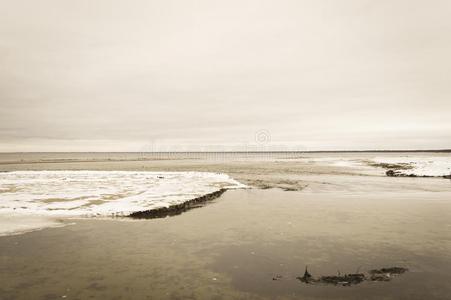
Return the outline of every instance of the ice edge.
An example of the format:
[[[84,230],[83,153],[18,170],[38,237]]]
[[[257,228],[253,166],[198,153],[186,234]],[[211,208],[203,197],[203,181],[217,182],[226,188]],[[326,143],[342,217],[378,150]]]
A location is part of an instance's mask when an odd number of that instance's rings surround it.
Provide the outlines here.
[[[205,202],[213,200],[221,196],[227,189],[226,188],[222,188],[217,191],[210,193],[204,195],[184,202],[179,204],[172,205],[167,207],[163,207],[141,211],[137,211],[130,214],[127,216],[136,219],[143,219],[164,218],[169,216],[173,216],[178,215],[191,209],[196,208],[202,206]]]

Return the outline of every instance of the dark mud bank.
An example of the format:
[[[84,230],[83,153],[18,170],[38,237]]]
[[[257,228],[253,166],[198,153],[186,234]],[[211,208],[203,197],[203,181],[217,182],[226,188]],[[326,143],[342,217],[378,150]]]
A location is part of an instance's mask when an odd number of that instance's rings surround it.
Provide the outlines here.
[[[197,208],[203,206],[206,202],[211,201],[221,196],[227,189],[220,189],[220,190],[198,197],[177,205],[172,205],[168,207],[164,207],[142,211],[134,212],[128,216],[135,219],[144,219],[165,218],[165,217],[178,215],[191,209]]]

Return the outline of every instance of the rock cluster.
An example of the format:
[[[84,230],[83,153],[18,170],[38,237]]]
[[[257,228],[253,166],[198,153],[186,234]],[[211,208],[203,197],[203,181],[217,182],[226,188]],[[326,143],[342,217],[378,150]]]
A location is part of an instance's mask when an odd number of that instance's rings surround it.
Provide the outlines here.
[[[324,284],[340,286],[349,286],[359,284],[365,281],[390,281],[394,277],[398,275],[402,274],[408,271],[408,268],[396,267],[392,267],[388,268],[376,269],[369,271],[367,276],[363,273],[354,273],[341,275],[341,274],[329,276],[321,276],[317,278],[313,277],[306,268],[303,277],[297,277],[297,279],[304,283],[309,284]]]
[[[164,218],[170,216],[178,215],[190,209],[202,206],[205,202],[210,201],[222,195],[227,189],[220,189],[220,190],[195,198],[180,204],[172,205],[168,207],[164,207],[142,211],[135,212],[130,214],[129,217],[137,219],[141,219]]]

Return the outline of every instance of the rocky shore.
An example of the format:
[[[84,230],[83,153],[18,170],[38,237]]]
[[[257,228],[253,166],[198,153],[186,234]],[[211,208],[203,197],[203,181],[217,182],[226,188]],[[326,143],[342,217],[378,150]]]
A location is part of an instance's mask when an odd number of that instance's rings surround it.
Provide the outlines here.
[[[221,196],[227,189],[220,189],[220,190],[198,197],[190,200],[183,203],[159,208],[142,211],[134,212],[128,216],[135,219],[143,219],[164,218],[169,216],[173,216],[178,215],[190,209],[196,208],[201,206],[205,204],[205,202],[213,200]]]
[[[410,174],[406,174],[399,171],[390,169],[391,170],[386,171],[386,176],[391,177],[414,177],[433,178],[438,178],[451,179],[451,173],[450,175],[436,176],[422,175]]]

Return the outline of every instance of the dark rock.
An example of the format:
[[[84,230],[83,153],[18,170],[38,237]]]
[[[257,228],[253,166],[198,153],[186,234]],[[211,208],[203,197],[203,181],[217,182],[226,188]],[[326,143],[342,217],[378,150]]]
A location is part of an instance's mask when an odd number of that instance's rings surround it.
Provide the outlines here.
[[[389,170],[387,171],[386,172],[386,176],[391,177],[418,177],[417,175],[413,174],[407,174],[401,173],[398,171],[393,170]],[[424,176],[422,177],[426,177],[428,176]]]
[[[210,193],[205,195],[185,202],[180,204],[148,210],[135,212],[130,214],[129,217],[137,219],[141,219],[164,218],[170,216],[178,215],[190,209],[202,206],[205,202],[210,201],[217,198],[223,194],[227,189],[221,189],[217,191],[212,193]]]
[[[302,282],[306,283],[310,283],[314,281],[315,281],[312,276],[308,271],[307,267],[306,266],[304,274],[302,277],[298,277],[296,278]]]
[[[396,267],[392,267],[388,268],[376,269],[368,271],[370,277],[368,277],[363,273],[344,274],[344,275],[339,274],[336,276],[323,276],[316,278],[311,275],[306,268],[304,275],[301,277],[297,277],[297,279],[304,283],[309,284],[324,284],[346,286],[356,285],[361,283],[365,281],[390,281],[394,277],[398,275],[402,274],[408,271],[408,268]]]
[[[386,274],[397,275],[402,274],[408,271],[408,269],[407,268],[399,267],[392,267],[388,268],[374,269],[369,271],[370,274]]]
[[[358,284],[359,284],[365,280],[366,278],[364,274],[362,273],[357,273],[355,274],[346,274],[342,276],[341,275],[337,276],[321,276],[318,281],[322,283],[347,286]]]
[[[394,170],[389,170],[387,171],[386,172],[386,176],[392,177],[396,176],[396,174]]]
[[[397,267],[393,267],[389,268],[386,268],[370,270],[369,273],[371,275],[370,278],[371,281],[390,281],[393,277],[404,273],[408,271],[408,269],[407,268]]]
[[[421,175],[417,175],[412,173],[408,174],[400,173],[399,171],[393,170],[389,170],[384,174],[389,177],[415,177],[430,178],[434,177],[439,178],[451,179],[451,174],[449,175],[439,176]]]

